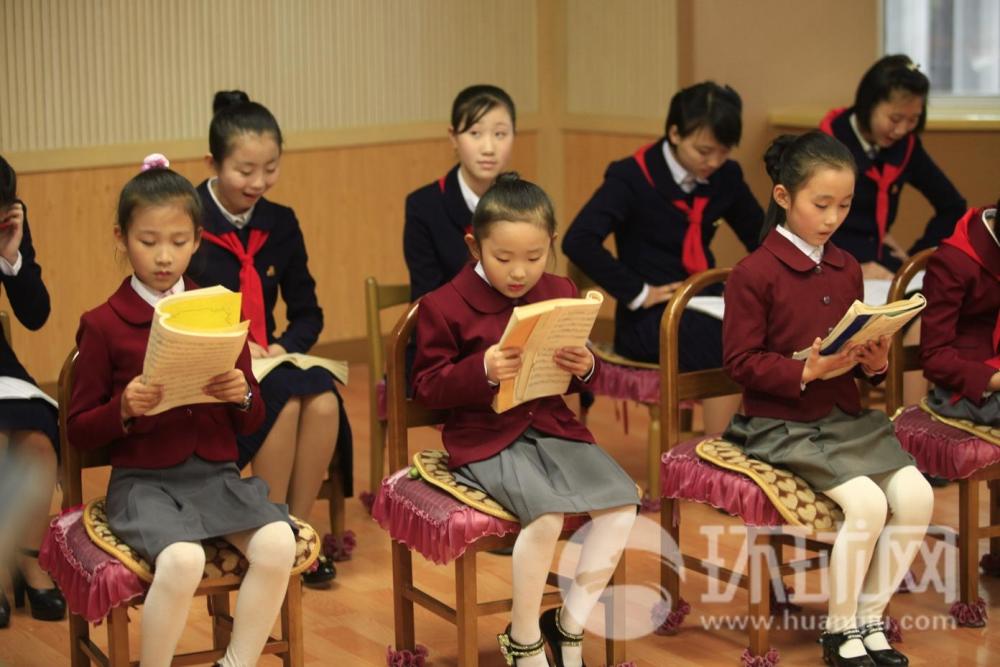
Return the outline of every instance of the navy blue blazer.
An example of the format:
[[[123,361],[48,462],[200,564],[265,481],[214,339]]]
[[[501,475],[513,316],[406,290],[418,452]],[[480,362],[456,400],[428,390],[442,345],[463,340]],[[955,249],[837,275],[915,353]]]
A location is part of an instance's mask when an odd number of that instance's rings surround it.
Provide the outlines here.
[[[878,255],[878,230],[875,214],[878,189],[876,183],[864,174],[872,165],[881,170],[884,164],[900,165],[908,149],[908,138],[901,139],[887,149],[881,149],[873,160],[866,154],[848,120],[853,109],[848,107],[832,119],[832,135],[848,147],[856,161],[858,172],[853,202],[848,216],[832,238],[835,244],[852,255],[861,263],[876,261],[895,273],[903,262],[892,256],[887,247]],[[966,201],[925,150],[918,135],[913,133],[914,144],[909,159],[898,178],[889,191],[889,206],[886,229],[887,234],[897,216],[900,194],[905,183],[909,183],[922,193],[935,210],[934,214],[925,226],[923,233],[907,252],[912,254],[937,245],[953,232],[956,222],[967,211]]]
[[[21,202],[25,212],[22,241],[19,247],[22,259],[22,265],[16,277],[0,274],[0,283],[6,291],[14,315],[21,324],[31,331],[41,329],[50,314],[50,298],[41,276],[41,268],[35,260],[35,255],[28,223],[27,207]],[[6,338],[0,335],[0,376],[14,377],[37,384],[20,363]]]
[[[469,260],[469,251],[463,238],[471,226],[472,215],[462,195],[458,181],[459,165],[455,165],[444,177],[409,194],[406,199],[403,241],[404,254],[410,277],[411,301],[415,301],[423,295],[445,284],[457,275]]]
[[[689,276],[682,263],[682,245],[688,225],[687,216],[671,202],[680,199],[691,202],[695,196],[709,197],[701,225],[703,247],[710,267],[715,267],[715,259],[709,247],[721,218],[733,229],[747,250],[752,252],[758,245],[763,212],[744,180],[739,164],[729,159],[710,176],[707,184],[698,184],[692,193],[685,193],[673,179],[663,153],[664,137],[643,150],[652,186],[634,156],[611,163],[606,172],[604,181],[574,220],[565,235],[562,247],[568,258],[616,300],[616,347],[639,350],[649,345],[630,345],[627,338],[641,331],[657,331],[659,326],[643,326],[650,317],[658,322],[666,305],[629,311],[627,304],[637,297],[646,283],[655,286],[683,280]],[[608,234],[614,235],[617,258],[603,246]]]
[[[289,352],[307,353],[316,342],[323,328],[323,313],[316,296],[316,284],[307,267],[307,255],[301,229],[292,209],[261,198],[257,203],[247,227],[269,231],[269,236],[254,258],[254,265],[261,279],[265,304],[266,330],[269,343],[278,343]],[[239,291],[240,262],[231,252],[204,240],[189,265],[187,275],[198,284],[205,286],[222,285],[234,291]],[[209,192],[206,180],[197,187],[204,209],[204,229],[212,233],[219,234],[235,231],[235,227],[226,219]],[[287,308],[288,328],[279,337],[276,333],[273,312],[277,301],[279,289]]]

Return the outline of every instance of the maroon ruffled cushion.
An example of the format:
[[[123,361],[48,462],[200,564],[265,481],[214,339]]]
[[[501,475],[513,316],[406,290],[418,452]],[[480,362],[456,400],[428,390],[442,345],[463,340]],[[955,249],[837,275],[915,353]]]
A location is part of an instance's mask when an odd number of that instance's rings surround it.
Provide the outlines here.
[[[979,470],[1000,462],[1000,446],[986,442],[970,434],[937,421],[917,406],[910,406],[899,414],[894,421],[895,433],[903,448],[913,456],[919,470],[928,474],[953,480],[966,479]]]
[[[436,564],[443,565],[463,555],[469,546],[487,536],[502,536],[519,532],[520,524],[490,516],[462,503],[452,496],[419,479],[410,479],[406,468],[384,478],[372,508],[372,516],[392,537]],[[590,519],[585,515],[566,517],[563,530],[576,530]]]
[[[83,522],[83,506],[64,511],[51,522],[40,550],[39,563],[47,571],[63,593],[70,611],[82,617],[91,623],[98,623],[105,618],[112,608],[128,604],[132,601],[145,595],[147,586],[140,578],[123,565],[120,561],[96,546],[87,534]]]
[[[780,526],[786,523],[765,493],[747,476],[715,466],[699,458],[694,449],[705,436],[700,436],[675,446],[661,457],[661,475],[662,497],[704,503],[740,518],[749,526]]]
[[[617,400],[629,400],[641,403],[657,403],[660,398],[660,371],[652,369],[632,368],[609,363],[604,361],[597,376],[589,383],[588,387],[595,395],[611,397]]]

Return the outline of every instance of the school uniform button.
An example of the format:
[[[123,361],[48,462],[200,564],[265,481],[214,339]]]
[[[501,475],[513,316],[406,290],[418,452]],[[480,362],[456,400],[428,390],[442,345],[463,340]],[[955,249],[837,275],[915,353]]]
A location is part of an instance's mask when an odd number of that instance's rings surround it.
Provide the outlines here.
[[[188,408],[187,407],[186,412],[188,416],[192,416],[193,414],[192,409]]]
[[[834,329],[834,327],[830,326],[832,327],[828,327],[828,335],[830,332],[831,334]]]
[[[829,305],[831,302],[831,297],[829,296],[823,296],[821,300],[824,305]]]
[[[814,273],[819,274],[820,274],[823,272],[821,266],[817,264],[814,269]]]
[[[528,414],[528,416],[533,418],[534,417],[534,413],[533,411],[529,411]]]

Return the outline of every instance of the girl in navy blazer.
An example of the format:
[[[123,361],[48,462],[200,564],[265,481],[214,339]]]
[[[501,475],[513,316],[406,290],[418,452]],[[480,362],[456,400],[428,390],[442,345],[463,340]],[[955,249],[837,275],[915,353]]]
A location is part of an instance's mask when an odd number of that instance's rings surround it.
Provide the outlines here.
[[[307,353],[316,342],[323,328],[323,313],[317,301],[315,281],[309,272],[304,238],[293,210],[265,199],[264,194],[278,181],[282,144],[281,131],[273,115],[263,106],[251,101],[243,91],[218,92],[213,105],[215,113],[210,126],[210,155],[205,159],[217,175],[197,187],[205,209],[205,239],[188,269],[188,276],[205,286],[220,284],[243,294],[244,314],[251,322],[250,346],[252,357],[276,356],[286,353]],[[266,411],[262,427],[239,438],[241,467],[252,460],[254,473],[269,482],[271,500],[287,503],[295,516],[309,516],[335,448],[339,453],[340,471],[346,496],[352,495],[352,437],[347,415],[333,376],[327,370],[317,367],[303,370],[286,363],[270,372],[260,384]],[[322,555],[319,568],[302,576],[307,584],[325,586],[336,575],[331,554]],[[277,333],[274,315],[279,293],[286,306],[288,328]]]
[[[862,273],[857,261],[830,240],[850,210],[855,184],[855,167],[850,152],[837,140],[816,130],[799,137],[784,134],[771,145],[764,160],[775,184],[762,246],[734,268],[725,290],[724,359],[726,372],[743,387],[743,415],[735,415],[723,438],[741,446],[749,455],[791,470],[841,506],[845,521],[834,540],[829,571],[831,593],[826,631],[821,638],[824,662],[836,666],[906,665],[907,658],[889,646],[881,623],[885,608],[904,577],[923,539],[933,506],[932,490],[895,438],[892,425],[882,411],[862,410],[855,376],[878,383],[888,368],[888,338],[884,338],[822,357],[819,344],[856,298],[863,295]],[[795,360],[791,355],[800,349],[810,349],[806,362]]]
[[[421,299],[416,335],[417,351],[413,372],[414,399],[431,408],[449,410],[442,436],[452,470],[461,481],[485,492],[518,517],[522,526],[512,553],[513,601],[511,625],[497,638],[508,664],[523,667],[547,666],[543,644],[548,642],[557,666],[581,666],[583,627],[618,561],[635,518],[638,499],[635,484],[612,458],[600,449],[560,396],[530,400],[497,415],[491,406],[500,382],[515,377],[521,365],[520,349],[497,346],[514,306],[578,294],[571,280],[545,273],[556,231],[552,205],[539,187],[506,174],[481,199],[465,239],[476,264],[467,264],[454,279]],[[578,570],[561,608],[549,610],[538,619],[543,589],[565,513],[589,512],[593,518],[592,531],[585,540]],[[557,349],[554,363],[574,376],[571,388],[577,392],[601,370],[587,347]]]
[[[38,550],[46,528],[49,508],[57,477],[59,440],[57,412],[53,401],[44,395],[18,360],[6,337],[0,336],[0,431],[21,455],[33,462],[42,487],[37,503],[27,509],[26,530],[18,557],[14,581],[15,604],[22,608],[26,594],[33,619],[61,620],[65,613],[65,601],[51,579],[38,565]],[[50,300],[37,263],[24,203],[17,198],[15,170],[0,156],[0,282],[5,290],[15,317],[29,330],[37,330],[46,322],[50,312]],[[10,605],[4,594],[0,590],[0,628],[8,626],[10,619]]]
[[[906,55],[888,55],[876,62],[865,74],[859,83],[853,107],[831,110],[821,122],[820,129],[841,141],[851,152],[859,171],[853,203],[849,215],[834,237],[834,241],[858,260],[866,278],[890,279],[908,255],[939,244],[953,229],[956,222],[966,210],[966,202],[925,150],[919,136],[926,122],[929,80]],[[906,251],[891,237],[890,230],[897,215],[900,193],[907,182],[919,190],[934,208],[934,214],[915,243]]]
[[[997,208],[970,209],[960,220],[953,234],[944,240],[928,262],[922,290],[928,302],[922,316],[921,361],[925,376],[935,385],[927,400],[934,411],[945,416],[961,418],[995,427],[1000,426],[1000,339],[1000,244],[997,239]]]
[[[448,173],[437,180],[409,194],[406,199],[403,245],[405,259],[410,276],[411,302],[451,280],[469,260],[469,253],[464,238],[470,227],[473,212],[480,198],[506,168],[511,158],[516,126],[515,103],[503,89],[490,85],[474,85],[462,90],[454,100],[448,134],[459,161]]]
[[[286,506],[270,503],[265,482],[257,477],[242,479],[237,465],[236,433],[251,433],[263,420],[264,406],[250,367],[250,352],[245,344],[234,369],[213,378],[203,391],[216,402],[186,405],[148,416],[162,398],[162,387],[143,384],[141,373],[155,305],[162,297],[197,287],[183,275],[201,237],[201,207],[199,195],[185,178],[168,169],[164,156],[147,157],[143,172],[129,181],[120,195],[115,235],[119,250],[127,257],[134,272],[105,303],[83,315],[77,335],[78,355],[67,423],[69,442],[81,449],[110,447],[112,470],[107,496],[107,512],[110,529],[154,566],[154,577],[144,602],[141,629],[140,663],[145,667],[169,666],[185,624],[193,593],[203,578],[206,556],[200,540],[222,536],[245,555],[250,565],[241,586],[230,641],[220,667],[255,665],[281,606],[295,554],[295,540]]]
[[[718,223],[724,218],[748,250],[756,248],[763,212],[744,180],[740,165],[727,157],[741,138],[741,101],[735,90],[708,81],[680,90],[671,100],[663,138],[608,166],[603,183],[573,221],[563,241],[563,250],[572,262],[617,300],[615,318],[615,351],[633,360],[655,363],[659,361],[659,324],[668,299],[685,278],[716,265],[710,247]],[[682,318],[680,330],[680,365],[682,372],[721,367],[721,321],[690,309]],[[738,403],[732,396],[704,401],[706,432],[719,432],[728,422]],[[607,235],[614,234],[617,257],[603,247]]]

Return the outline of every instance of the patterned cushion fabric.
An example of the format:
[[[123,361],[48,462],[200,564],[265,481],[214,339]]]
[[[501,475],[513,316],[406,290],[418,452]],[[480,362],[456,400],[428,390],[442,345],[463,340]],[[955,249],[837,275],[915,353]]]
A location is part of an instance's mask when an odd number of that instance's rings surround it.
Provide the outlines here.
[[[917,406],[911,406],[900,411],[893,419],[895,433],[903,448],[913,456],[919,469],[924,473],[952,480],[966,479],[979,470],[1000,462],[1000,447],[990,443],[977,436],[943,422]]]
[[[660,397],[660,371],[658,365],[633,361],[614,353],[610,345],[595,344],[590,347],[595,355],[604,362],[600,371],[588,387],[595,395],[611,397],[618,400],[629,400],[647,404],[658,402]]]
[[[442,450],[424,450],[414,455],[413,460],[413,469],[410,474],[411,478],[418,476],[428,483],[451,495],[464,504],[491,516],[510,522],[518,522],[518,518],[481,490],[471,488],[459,482],[448,467],[448,453]]]
[[[931,415],[934,419],[959,430],[963,431],[991,444],[1000,446],[1000,429],[968,420],[959,418],[954,418],[943,416],[935,412],[930,406],[925,397],[920,400],[919,407],[926,412]]]
[[[96,546],[119,560],[122,564],[146,583],[153,582],[153,572],[150,564],[112,533],[108,524],[105,508],[105,497],[90,501],[83,509],[83,522],[88,535]],[[241,552],[220,537],[203,542],[206,555],[206,563],[203,578],[222,584],[238,582],[248,569],[248,563]],[[311,566],[320,553],[320,539],[314,529],[308,524],[292,517],[298,528],[296,544],[296,558],[291,574],[299,574]]]

